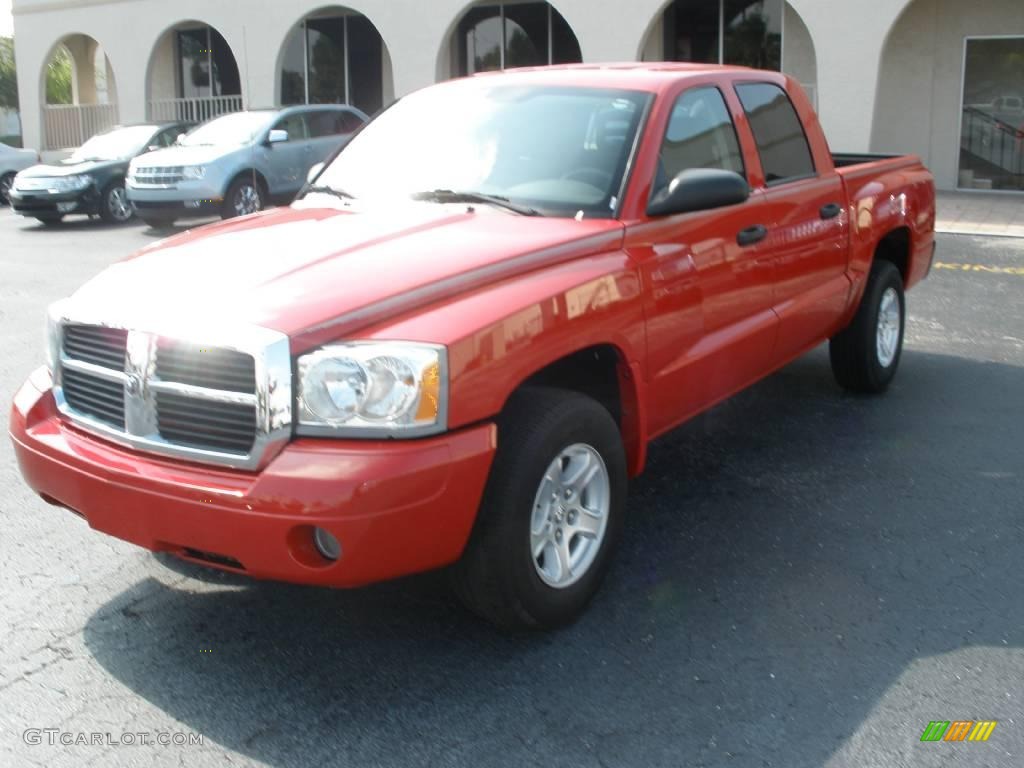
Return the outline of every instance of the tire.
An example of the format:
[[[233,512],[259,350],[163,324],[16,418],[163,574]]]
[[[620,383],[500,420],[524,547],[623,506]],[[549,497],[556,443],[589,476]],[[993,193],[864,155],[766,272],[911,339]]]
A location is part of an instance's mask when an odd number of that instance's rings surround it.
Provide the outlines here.
[[[627,490],[626,460],[620,431],[610,413],[593,399],[573,392],[547,388],[528,388],[513,396],[498,422],[498,446],[476,524],[461,560],[451,569],[454,590],[469,610],[503,628],[550,629],[573,622],[583,611],[603,580],[620,534]],[[590,484],[576,485],[584,490],[570,499],[560,482],[587,464],[597,468]],[[563,559],[555,555],[560,542],[565,542],[564,554],[576,567],[562,570]],[[556,460],[565,457],[568,463],[555,465]],[[578,533],[586,525],[589,535]],[[538,555],[538,540],[543,548]]]
[[[174,225],[175,218],[171,217],[161,216],[144,215],[136,214],[139,219],[150,228],[159,230],[168,228]]]
[[[0,176],[0,205],[5,205],[9,203],[7,194],[13,182],[13,180],[16,174],[13,172],[7,172]]]
[[[64,215],[56,214],[50,215],[42,215],[34,217],[45,226],[55,226],[61,222]]]
[[[261,183],[250,174],[243,174],[234,180],[229,187],[221,207],[221,218],[227,219],[242,215],[246,215],[264,209],[266,195]],[[255,201],[252,200],[251,195],[255,195]]]
[[[874,261],[860,305],[851,324],[830,340],[830,361],[835,378],[841,386],[853,392],[873,394],[884,392],[894,378],[901,358],[905,325],[905,300],[902,277],[895,265],[887,261]]]
[[[114,224],[121,224],[129,222],[134,214],[130,202],[128,201],[123,180],[115,180],[107,185],[102,192],[99,208],[99,216],[105,223]]]

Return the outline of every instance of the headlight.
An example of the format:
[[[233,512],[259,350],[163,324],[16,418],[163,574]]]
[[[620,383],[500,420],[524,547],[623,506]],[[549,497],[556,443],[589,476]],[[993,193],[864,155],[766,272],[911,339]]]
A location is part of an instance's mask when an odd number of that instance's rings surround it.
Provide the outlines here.
[[[330,345],[298,358],[298,434],[324,436],[383,437],[415,436],[440,432],[447,427],[447,356],[444,347],[410,342],[367,342]]]
[[[44,343],[45,347],[44,351],[47,368],[52,374],[59,359],[61,340],[60,330],[64,304],[64,299],[53,303],[48,307],[47,312]]]
[[[55,188],[59,191],[74,191],[86,188],[90,185],[91,181],[90,177],[83,175],[73,175],[69,176],[54,178],[56,184]]]
[[[185,180],[199,180],[205,177],[206,170],[205,166],[184,166],[182,169],[182,175]]]

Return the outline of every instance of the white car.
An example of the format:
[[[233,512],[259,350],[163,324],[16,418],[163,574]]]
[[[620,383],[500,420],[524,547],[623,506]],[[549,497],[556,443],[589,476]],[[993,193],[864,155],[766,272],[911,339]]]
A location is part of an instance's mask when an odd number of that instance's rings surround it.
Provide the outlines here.
[[[14,148],[0,142],[0,204],[6,204],[8,191],[16,174],[20,171],[41,162],[38,153],[33,150]]]

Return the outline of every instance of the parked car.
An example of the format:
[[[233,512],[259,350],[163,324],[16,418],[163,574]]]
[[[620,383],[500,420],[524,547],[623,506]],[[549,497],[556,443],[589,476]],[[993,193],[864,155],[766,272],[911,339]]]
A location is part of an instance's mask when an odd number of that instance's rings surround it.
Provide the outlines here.
[[[38,153],[33,150],[16,148],[0,142],[0,205],[8,204],[7,194],[15,176],[18,172],[36,164],[41,160]]]
[[[364,113],[352,107],[320,105],[240,112],[214,118],[181,138],[175,146],[132,162],[128,177],[128,197],[139,217],[153,227],[166,226],[183,217],[219,215],[226,219],[259,211],[269,202],[289,203],[300,189],[311,166],[326,159],[349,139],[368,118]]]
[[[177,122],[119,126],[92,137],[60,163],[35,165],[20,172],[14,178],[9,194],[12,207],[19,214],[37,219],[47,225],[57,224],[68,214],[97,215],[105,221],[115,223],[127,222],[133,215],[125,193],[125,177],[130,160],[138,155],[170,145],[180,133],[188,128],[188,124]]]
[[[503,626],[554,627],[578,617],[604,577],[623,524],[645,524],[626,515],[627,480],[641,473],[650,441],[828,340],[834,377],[848,390],[879,394],[889,386],[901,361],[906,291],[927,276],[934,256],[934,182],[918,157],[832,155],[806,93],[784,74],[746,69],[639,63],[612,67],[558,67],[490,74],[439,84],[405,97],[374,120],[313,178],[302,198],[287,207],[182,233],[109,268],[49,311],[47,365],[34,371],[15,398],[9,427],[24,478],[46,501],[75,510],[93,528],[141,546],[256,578],[343,587],[450,565],[454,586],[469,608]]]

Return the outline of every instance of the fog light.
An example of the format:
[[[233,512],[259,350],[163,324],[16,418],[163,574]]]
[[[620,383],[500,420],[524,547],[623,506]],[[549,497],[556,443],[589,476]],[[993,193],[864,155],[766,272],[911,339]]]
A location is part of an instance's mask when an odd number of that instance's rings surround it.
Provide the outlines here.
[[[56,204],[58,213],[67,213],[73,211],[77,206],[77,202],[64,202]]]
[[[341,555],[341,547],[340,543],[336,537],[328,531],[317,526],[314,530],[314,542],[320,554],[327,559],[334,561],[339,559]]]

